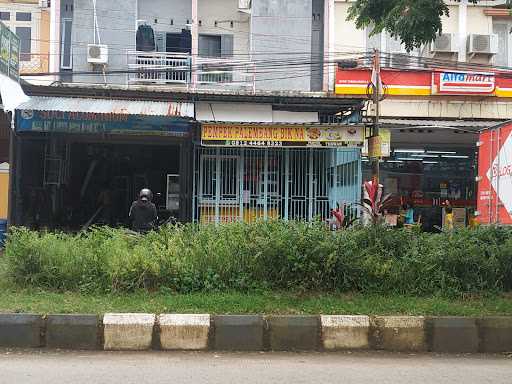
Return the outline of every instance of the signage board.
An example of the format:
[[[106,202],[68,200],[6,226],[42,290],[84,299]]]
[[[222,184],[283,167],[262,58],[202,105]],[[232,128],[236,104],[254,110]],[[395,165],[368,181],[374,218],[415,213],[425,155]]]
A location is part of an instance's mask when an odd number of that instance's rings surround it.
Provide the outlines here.
[[[388,129],[379,129],[380,143],[380,157],[389,157],[391,152],[391,131]],[[362,150],[362,156],[369,156],[369,138],[366,138]]]
[[[480,135],[479,143],[478,180],[478,192],[477,201],[478,221],[483,224],[512,224],[512,124],[507,124],[502,126],[484,131]]]
[[[26,110],[17,111],[17,117],[16,132],[46,132],[76,134],[123,134],[167,136],[178,137],[189,137],[191,130],[191,124],[187,121],[176,118],[161,116],[151,116],[120,114],[108,114],[81,112],[47,111]]]
[[[433,87],[436,94],[456,94],[460,95],[483,94],[493,94],[496,87],[496,78],[494,73],[485,73],[459,72],[452,71],[448,72],[435,72],[433,78]]]
[[[381,76],[387,96],[430,96],[453,95],[486,96],[504,97],[508,98],[512,97],[512,79],[509,72],[502,71],[490,72],[474,72],[434,70],[423,69],[419,70],[404,70],[385,68],[381,69]],[[371,68],[347,69],[337,68],[335,90],[338,95],[362,95],[366,96],[371,77]]]
[[[15,81],[19,81],[19,62],[20,40],[4,23],[0,22],[0,73],[10,77]]]
[[[357,125],[279,125],[253,124],[226,124],[204,123],[201,128],[201,140],[203,145],[212,146],[220,146],[243,147],[249,146],[262,147],[302,147],[306,146],[321,147],[352,146],[362,146],[364,139],[364,127]]]
[[[373,159],[377,159],[382,157],[382,140],[381,136],[371,136],[368,140],[368,157]]]

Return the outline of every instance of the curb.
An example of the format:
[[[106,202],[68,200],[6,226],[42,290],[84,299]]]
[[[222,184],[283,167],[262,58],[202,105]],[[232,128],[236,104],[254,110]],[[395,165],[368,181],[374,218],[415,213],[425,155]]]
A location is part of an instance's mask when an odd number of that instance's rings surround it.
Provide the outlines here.
[[[457,317],[358,316],[336,315],[304,316],[221,315],[197,314],[164,314],[108,313],[103,316],[91,315],[49,315],[45,317],[35,314],[0,314],[0,348],[38,348],[43,347],[81,350],[85,349],[108,350],[148,350],[152,349],[175,350],[260,351],[328,351],[351,350],[379,350],[409,352],[480,353],[512,352],[512,317],[493,317],[479,318]]]

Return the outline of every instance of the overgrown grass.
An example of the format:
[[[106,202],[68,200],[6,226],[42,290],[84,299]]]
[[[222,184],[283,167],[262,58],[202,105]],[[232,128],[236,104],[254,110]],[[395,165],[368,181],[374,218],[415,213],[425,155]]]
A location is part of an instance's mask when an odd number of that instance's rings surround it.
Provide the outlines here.
[[[310,224],[298,222],[270,221],[247,224],[240,223],[199,227],[192,225],[165,228],[145,236],[134,236],[122,230],[99,228],[77,235],[57,233],[37,233],[22,229],[14,229],[9,236],[5,253],[5,274],[10,281],[20,287],[94,294],[111,294],[143,291],[160,293],[164,297],[182,297],[174,295],[200,292],[252,292],[263,291],[344,293],[353,292],[380,297],[394,295],[405,297],[432,295],[448,297],[459,297],[464,294],[497,294],[512,290],[512,231],[504,228],[481,228],[474,230],[462,230],[449,234],[431,234],[378,227],[360,227],[332,233],[321,223]]]

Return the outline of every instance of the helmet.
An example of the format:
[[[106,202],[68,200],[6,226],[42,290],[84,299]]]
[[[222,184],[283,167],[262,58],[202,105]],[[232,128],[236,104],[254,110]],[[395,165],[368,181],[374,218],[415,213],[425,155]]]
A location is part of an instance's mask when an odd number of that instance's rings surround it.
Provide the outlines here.
[[[151,201],[152,197],[152,193],[150,189],[146,188],[142,188],[139,194],[139,196],[140,200],[145,201]]]

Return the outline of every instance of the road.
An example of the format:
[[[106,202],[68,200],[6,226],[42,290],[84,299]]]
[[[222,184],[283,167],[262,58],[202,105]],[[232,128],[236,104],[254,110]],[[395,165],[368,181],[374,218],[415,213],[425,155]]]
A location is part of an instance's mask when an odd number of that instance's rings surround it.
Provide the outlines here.
[[[94,383],[152,384],[169,383],[241,383],[245,384],[264,383],[344,383],[391,383],[395,384],[446,383],[494,383],[512,383],[512,357],[497,355],[451,356],[391,354],[381,353],[341,353],[337,354],[317,353],[198,353],[159,352],[136,353],[35,351],[4,351],[0,352],[0,383],[32,384],[59,383],[89,384]]]

